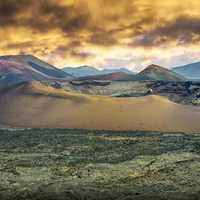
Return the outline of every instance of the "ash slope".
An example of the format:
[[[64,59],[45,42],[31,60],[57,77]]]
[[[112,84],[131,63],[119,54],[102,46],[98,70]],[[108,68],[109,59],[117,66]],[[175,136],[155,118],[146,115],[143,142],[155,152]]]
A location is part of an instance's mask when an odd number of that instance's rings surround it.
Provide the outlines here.
[[[170,101],[164,97],[156,96],[149,96],[133,98],[118,98],[83,95],[65,91],[61,89],[55,89],[51,87],[48,87],[37,82],[30,83],[22,84],[1,92],[0,97],[0,105],[1,109],[0,118],[0,124],[3,124],[16,127],[51,128],[82,128],[87,129],[122,130],[151,130],[155,131],[182,132],[200,132],[200,126],[199,122],[200,118],[200,109],[189,106],[179,105]]]

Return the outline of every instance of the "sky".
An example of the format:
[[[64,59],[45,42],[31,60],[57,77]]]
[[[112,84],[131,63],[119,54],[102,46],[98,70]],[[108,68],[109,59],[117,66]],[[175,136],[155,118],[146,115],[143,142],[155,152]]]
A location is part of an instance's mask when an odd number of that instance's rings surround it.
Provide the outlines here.
[[[0,0],[0,34],[1,38],[0,47],[0,55],[32,54],[60,68],[68,66],[73,66],[88,65],[100,68],[118,68],[125,67],[135,71],[141,70],[145,67],[153,63],[169,68],[193,62],[200,61],[200,0],[94,0]]]

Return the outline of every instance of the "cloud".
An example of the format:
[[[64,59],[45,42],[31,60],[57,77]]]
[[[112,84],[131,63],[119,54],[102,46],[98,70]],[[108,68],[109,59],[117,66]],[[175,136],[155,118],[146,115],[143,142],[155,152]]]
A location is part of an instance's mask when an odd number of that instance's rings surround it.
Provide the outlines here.
[[[70,53],[71,56],[76,57],[82,60],[84,60],[92,56],[93,54],[89,52],[80,51],[72,50]]]
[[[196,42],[200,42],[200,18],[181,16],[176,19],[176,20],[161,26],[159,26],[152,30],[148,32],[137,37],[136,37],[135,41],[130,45],[134,46],[139,46],[150,47],[163,44],[168,43],[171,41],[175,41],[180,45],[193,43]]]
[[[39,32],[48,31],[52,29],[61,29],[65,32],[72,32],[77,30],[85,26],[89,17],[88,12],[78,10],[75,5],[68,5],[58,4],[56,0],[36,0],[38,1],[32,0],[0,0],[0,26],[13,26],[18,27],[20,26],[30,28]]]
[[[9,43],[3,48],[7,49],[11,49],[9,48],[16,49],[21,49],[29,47],[32,47],[33,46],[33,42],[32,41],[28,41],[28,42],[17,43],[13,43],[9,44]]]
[[[92,33],[90,38],[89,38],[88,42],[94,44],[94,45],[107,46],[105,47],[109,46],[116,45],[118,42],[116,38],[111,34],[113,33],[109,33],[105,31],[105,32],[101,30],[97,31],[96,31]]]
[[[139,64],[157,60],[151,58],[160,57],[160,53],[175,48],[181,47],[182,49],[189,48],[193,52],[199,48],[200,42],[200,4],[199,0],[171,0],[165,1],[155,0],[151,1],[147,0],[90,0],[27,0],[0,0],[0,33],[3,37],[0,47],[0,53],[5,54],[32,53],[47,60],[50,58],[56,61],[60,65],[69,61],[76,63],[85,62],[99,64],[101,59],[106,59],[100,63],[110,63],[106,60],[112,60],[113,65],[117,65],[113,59],[114,52],[118,52],[118,56],[124,56],[129,55],[130,57],[124,62],[124,58],[117,58],[116,62],[123,63],[128,66],[134,62],[135,54],[142,53],[138,57],[145,60],[140,61],[136,59],[135,63]]]

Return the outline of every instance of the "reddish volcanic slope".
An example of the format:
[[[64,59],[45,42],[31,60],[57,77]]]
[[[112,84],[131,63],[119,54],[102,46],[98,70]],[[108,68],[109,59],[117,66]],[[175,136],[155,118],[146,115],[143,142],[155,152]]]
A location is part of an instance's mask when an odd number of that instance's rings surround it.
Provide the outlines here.
[[[90,76],[78,78],[77,80],[104,80],[117,81],[126,80],[131,77],[133,77],[134,79],[135,75],[131,75],[124,72],[114,72],[116,73],[112,73],[103,75]]]
[[[0,69],[1,73],[15,72],[19,72],[19,74],[21,70],[26,68],[25,66],[19,63],[12,61],[0,60]]]
[[[16,56],[1,56],[0,59],[0,87],[2,87],[7,86],[26,81],[36,80],[41,81],[41,80],[56,79],[71,79],[72,77],[61,70],[56,68],[53,66],[33,56],[29,55],[20,55]]]

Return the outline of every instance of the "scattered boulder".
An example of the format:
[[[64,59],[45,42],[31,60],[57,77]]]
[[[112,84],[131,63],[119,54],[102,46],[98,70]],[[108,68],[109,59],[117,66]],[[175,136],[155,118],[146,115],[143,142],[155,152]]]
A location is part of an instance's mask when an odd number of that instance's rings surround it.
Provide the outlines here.
[[[60,83],[56,81],[52,83],[51,82],[51,86],[57,89],[61,89],[62,87],[61,83]]]
[[[192,99],[192,104],[194,105],[198,105],[199,107],[200,103],[200,98],[196,98]]]
[[[153,90],[153,94],[162,95],[162,96],[166,96],[173,101],[177,103],[189,104],[196,105],[200,105],[200,82],[191,81],[181,82],[173,82],[155,81],[151,81],[153,82],[149,82],[147,85],[148,88]]]

